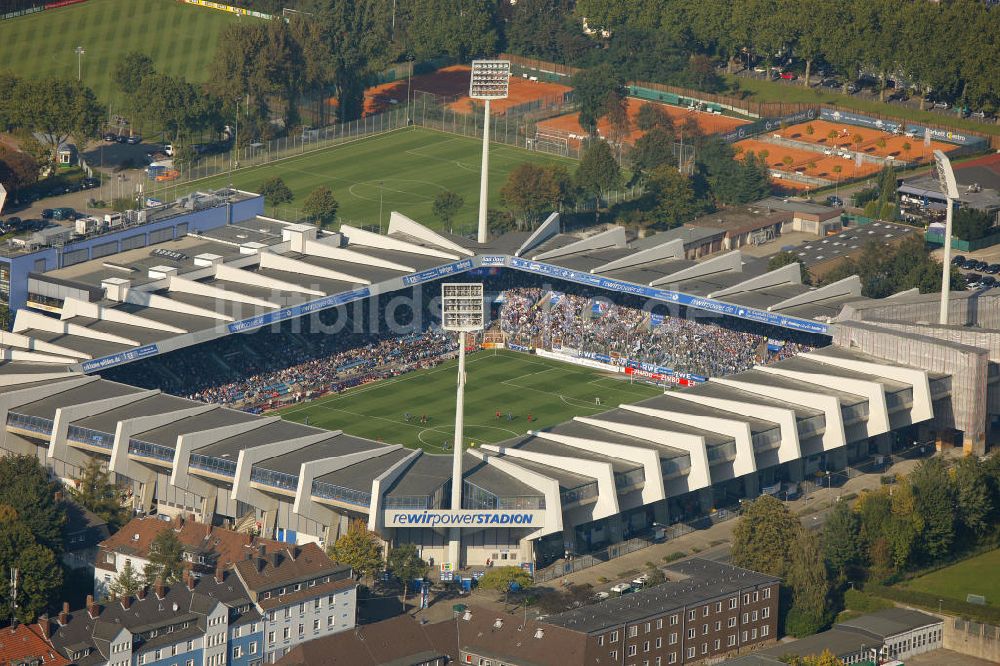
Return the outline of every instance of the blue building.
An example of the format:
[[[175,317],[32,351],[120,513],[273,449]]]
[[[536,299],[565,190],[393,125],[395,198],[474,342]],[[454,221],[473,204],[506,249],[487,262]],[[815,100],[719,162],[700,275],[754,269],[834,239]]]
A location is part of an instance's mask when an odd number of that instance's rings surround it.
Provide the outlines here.
[[[213,193],[192,195],[179,201],[154,208],[113,216],[93,230],[82,234],[71,233],[76,229],[66,229],[74,238],[62,244],[49,244],[42,236],[34,235],[8,240],[6,247],[0,248],[0,301],[13,312],[26,306],[29,292],[28,283],[29,274],[39,274],[128,250],[134,249],[217,228],[232,222],[250,219],[263,213],[264,203],[261,196],[236,190],[221,190]],[[44,310],[44,298],[33,305]]]

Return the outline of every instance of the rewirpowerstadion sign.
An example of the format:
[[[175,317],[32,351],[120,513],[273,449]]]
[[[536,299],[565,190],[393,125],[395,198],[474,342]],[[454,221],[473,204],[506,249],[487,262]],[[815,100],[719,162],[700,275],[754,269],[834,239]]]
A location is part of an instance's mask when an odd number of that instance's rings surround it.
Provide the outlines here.
[[[385,510],[384,515],[386,527],[448,527],[471,528],[496,527],[524,527],[531,528],[540,527],[544,521],[544,511],[484,510]]]

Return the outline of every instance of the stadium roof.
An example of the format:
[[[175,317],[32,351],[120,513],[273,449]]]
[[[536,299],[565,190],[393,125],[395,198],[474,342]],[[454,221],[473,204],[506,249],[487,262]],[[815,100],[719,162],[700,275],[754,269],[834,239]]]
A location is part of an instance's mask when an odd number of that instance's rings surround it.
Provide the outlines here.
[[[395,212],[385,236],[345,225],[336,233],[321,232],[316,228],[258,216],[221,228],[31,276],[30,291],[57,300],[58,319],[32,308],[18,311],[12,332],[0,334],[0,346],[16,350],[21,360],[46,360],[91,372],[277,322],[462,273],[478,267],[506,267],[548,279],[573,282],[600,291],[646,297],[666,308],[684,306],[693,314],[733,317],[809,333],[828,334],[846,305],[864,307],[856,276],[817,289],[803,284],[795,265],[767,271],[766,263],[735,251],[716,254],[697,262],[683,258],[685,240],[666,233],[629,243],[621,227],[584,237],[560,233],[558,215],[553,215],[533,233],[510,233],[484,244],[431,230]],[[855,237],[823,239],[799,251],[819,261],[819,245],[851,242]],[[898,233],[895,226],[873,224],[851,234]]]

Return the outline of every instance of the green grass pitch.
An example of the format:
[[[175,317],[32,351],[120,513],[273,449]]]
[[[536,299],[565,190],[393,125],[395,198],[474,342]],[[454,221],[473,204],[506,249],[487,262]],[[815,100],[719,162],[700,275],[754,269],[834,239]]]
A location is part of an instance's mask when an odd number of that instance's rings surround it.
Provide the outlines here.
[[[466,361],[467,376],[464,436],[466,445],[499,442],[534,430],[552,426],[576,416],[592,415],[623,404],[662,394],[662,389],[643,384],[632,384],[602,372],[516,352],[484,350],[470,354]],[[453,441],[457,359],[428,370],[417,371],[281,410],[278,414],[289,420],[329,429],[341,429],[348,434],[421,448],[433,453],[447,452]],[[427,415],[428,424],[419,423],[422,415]],[[499,421],[495,416],[497,409],[504,413]],[[405,418],[406,411],[413,415],[408,424]],[[595,404],[595,397],[601,398],[601,407]],[[508,410],[514,419],[507,421]]]
[[[465,203],[452,222],[451,231],[470,234],[476,226],[480,180],[481,140],[420,128],[410,127],[224,175],[174,186],[168,184],[146,192],[151,196],[168,199],[189,191],[211,189],[232,184],[247,191],[257,191],[265,181],[276,176],[281,177],[295,195],[292,203],[266,212],[285,219],[294,219],[302,202],[313,189],[323,185],[330,188],[340,205],[338,213],[342,222],[377,226],[381,207],[383,224],[387,224],[391,210],[398,211],[430,227],[441,228],[443,224],[432,213],[434,197],[446,189],[462,195]],[[561,163],[574,170],[575,160],[494,144],[490,150],[490,207],[500,207],[500,192],[509,173],[524,161],[541,164]]]
[[[995,606],[1000,604],[1000,576],[996,575],[1000,569],[1000,548],[933,572],[902,584],[906,588],[964,602],[968,594],[985,595],[987,604]]]
[[[225,12],[183,4],[173,0],[89,0],[83,3],[0,22],[0,69],[8,69],[25,78],[55,76],[75,79],[78,72],[76,46],[82,46],[86,51],[82,60],[82,79],[104,103],[115,102],[115,92],[111,77],[113,67],[120,55],[135,50],[149,54],[158,71],[172,75],[182,75],[193,83],[207,80],[209,63],[214,55],[219,35],[224,27],[233,21],[258,19],[236,17]]]

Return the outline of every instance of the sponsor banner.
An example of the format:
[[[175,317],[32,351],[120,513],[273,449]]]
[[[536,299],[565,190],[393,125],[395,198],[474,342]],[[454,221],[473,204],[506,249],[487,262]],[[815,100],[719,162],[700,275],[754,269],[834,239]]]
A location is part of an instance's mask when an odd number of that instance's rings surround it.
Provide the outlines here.
[[[507,342],[507,348],[515,351],[526,352],[530,352],[532,351],[531,347],[524,346],[513,343]]]
[[[45,7],[39,6],[35,6],[20,10],[8,12],[0,14],[0,20],[4,20],[18,17],[43,11]]]
[[[596,359],[570,355],[538,349],[535,351],[536,355],[547,358],[586,367],[608,372],[619,373],[623,372],[623,368],[608,361],[601,361]]]
[[[985,143],[985,138],[967,135],[955,130],[932,128],[917,124],[904,124],[898,121],[884,120],[860,114],[831,109],[823,108],[820,113],[820,119],[881,130],[898,134],[908,134],[914,137],[923,137],[926,145],[929,140],[935,140],[964,146]]]
[[[797,318],[705,298],[696,297],[678,292],[639,285],[605,277],[595,274],[562,268],[554,265],[511,257],[510,264],[513,268],[610,291],[635,295],[743,319],[804,332],[819,334],[828,334],[828,326],[820,322]]]
[[[731,131],[718,135],[724,142],[733,143],[765,133],[776,131],[784,125],[791,125],[810,121],[816,119],[818,114],[816,109],[811,108],[807,110],[772,118],[762,119],[752,123],[741,126]]]
[[[500,255],[485,255],[479,257],[479,262],[481,266],[502,266],[506,264],[506,256]]]
[[[46,10],[59,8],[75,4],[79,4],[84,2],[87,0],[55,0],[55,1],[46,3],[44,7]]]
[[[762,487],[760,492],[763,494],[772,495],[776,495],[781,492],[783,483],[779,482],[770,486]]]
[[[156,344],[150,344],[131,350],[88,361],[82,363],[82,368],[85,373],[91,372],[118,365],[124,363],[155,355],[159,352]]]
[[[442,510],[384,510],[384,520],[386,527],[448,527],[471,528],[494,527],[539,527],[544,523],[545,511],[489,510]]]
[[[329,296],[298,305],[271,312],[255,317],[242,320],[228,324],[227,328],[229,333],[237,333],[257,329],[278,322],[298,317],[366,298],[370,295],[370,290],[366,287],[360,289]]]
[[[260,12],[249,10],[244,8],[236,7],[208,0],[183,0],[188,4],[224,11],[243,16],[251,16],[264,19],[272,19],[272,15]]]
[[[785,345],[787,341],[771,339],[769,338],[767,341],[767,350],[770,352],[776,352],[781,350]]]
[[[482,345],[483,349],[505,349],[505,344],[501,342],[484,342]]]
[[[473,263],[471,259],[468,259],[419,272],[408,276],[404,276],[402,280],[405,286],[410,286],[449,276],[450,275],[467,271],[473,268]]]

